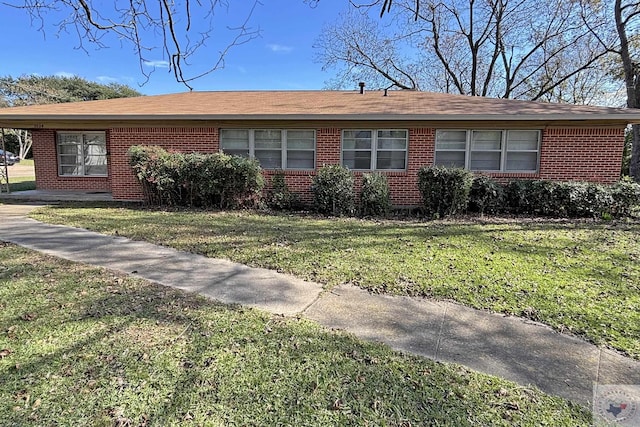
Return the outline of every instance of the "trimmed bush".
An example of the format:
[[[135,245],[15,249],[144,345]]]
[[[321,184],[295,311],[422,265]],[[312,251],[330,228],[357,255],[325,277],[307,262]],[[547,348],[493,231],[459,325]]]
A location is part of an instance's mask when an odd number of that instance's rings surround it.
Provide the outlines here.
[[[640,206],[640,185],[628,177],[625,177],[611,187],[612,205],[612,214],[619,217],[628,216],[632,213],[633,209]]]
[[[423,167],[418,172],[418,186],[422,195],[425,214],[431,217],[444,217],[458,214],[466,210],[469,200],[469,195],[473,180],[473,174],[469,171],[459,168],[431,167]]]
[[[132,146],[129,150],[130,163],[136,176],[141,183],[147,203],[156,205],[185,206],[196,206],[230,208],[250,203],[255,203],[265,183],[257,160],[230,156],[221,153],[209,154],[190,153],[192,154],[170,153],[160,147],[152,146]]]
[[[338,216],[347,215],[352,215],[354,212],[355,201],[354,184],[354,179],[349,169],[339,165],[325,165],[318,170],[316,175],[313,179],[311,189],[313,194],[314,206],[319,213]]]
[[[267,203],[270,208],[278,210],[291,210],[299,208],[301,204],[299,197],[297,194],[290,191],[287,185],[284,172],[278,171],[272,176],[271,183],[271,189],[267,198]]]
[[[469,211],[478,212],[482,215],[485,213],[496,213],[503,208],[504,191],[503,186],[494,179],[483,175],[474,177],[469,195]]]
[[[387,176],[377,173],[363,175],[360,199],[361,205],[361,214],[364,216],[385,216],[389,213],[391,206],[390,192]]]

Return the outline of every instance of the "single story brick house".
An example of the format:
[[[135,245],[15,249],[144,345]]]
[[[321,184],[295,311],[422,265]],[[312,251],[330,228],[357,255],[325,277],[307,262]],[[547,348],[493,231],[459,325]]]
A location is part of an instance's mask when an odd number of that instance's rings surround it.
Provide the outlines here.
[[[341,164],[350,168],[358,179],[364,172],[379,171],[388,176],[394,205],[402,206],[419,205],[421,201],[417,186],[417,170],[426,165],[460,166],[505,181],[515,179],[573,180],[612,183],[619,179],[626,125],[640,122],[640,110],[544,103],[411,91],[362,91],[278,91],[195,92],[121,99],[0,109],[0,127],[30,129],[33,133],[33,151],[38,189],[110,192],[115,200],[142,200],[142,191],[128,164],[127,151],[132,144],[158,145],[170,150],[207,153],[220,152],[258,158],[267,176],[278,170],[284,171],[290,188],[309,201],[311,180],[317,168],[327,164]]]

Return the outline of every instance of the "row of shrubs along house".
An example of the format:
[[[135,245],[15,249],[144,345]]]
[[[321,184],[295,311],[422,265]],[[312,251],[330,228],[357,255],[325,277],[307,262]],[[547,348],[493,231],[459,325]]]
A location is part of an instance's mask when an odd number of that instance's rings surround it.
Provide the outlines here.
[[[276,171],[284,171],[287,185],[305,201],[311,200],[310,185],[316,170],[323,165],[340,164],[354,171],[357,183],[364,172],[378,171],[386,174],[390,186],[392,203],[399,206],[421,205],[421,196],[416,185],[418,169],[428,164],[461,167],[505,181],[517,179],[536,179],[613,183],[620,178],[625,129],[630,123],[640,123],[640,110],[544,103],[411,91],[238,91],[234,92],[196,92],[62,104],[16,107],[0,109],[0,127],[32,130],[37,189],[110,192],[115,200],[143,200],[142,190],[130,167],[127,152],[132,145],[157,145],[169,150],[206,153],[219,152],[257,158],[268,178]]]

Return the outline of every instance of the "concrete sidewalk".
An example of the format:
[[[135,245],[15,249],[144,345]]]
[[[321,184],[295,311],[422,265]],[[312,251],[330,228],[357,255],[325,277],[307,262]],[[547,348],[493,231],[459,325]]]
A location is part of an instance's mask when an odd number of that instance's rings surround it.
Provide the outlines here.
[[[383,342],[396,349],[441,361],[460,363],[473,369],[505,378],[524,385],[533,384],[548,393],[564,397],[586,406],[590,406],[593,395],[593,384],[640,384],[640,362],[622,356],[615,352],[600,348],[573,337],[557,333],[545,326],[517,318],[475,310],[450,302],[436,302],[425,299],[371,294],[353,286],[341,285],[326,293],[320,285],[268,270],[251,268],[224,260],[212,259],[121,237],[109,236],[75,228],[43,224],[25,217],[35,205],[0,205],[0,239],[62,258],[112,269],[166,285],[202,294],[225,303],[237,303],[287,315],[302,315],[327,327],[347,330],[364,339]]]

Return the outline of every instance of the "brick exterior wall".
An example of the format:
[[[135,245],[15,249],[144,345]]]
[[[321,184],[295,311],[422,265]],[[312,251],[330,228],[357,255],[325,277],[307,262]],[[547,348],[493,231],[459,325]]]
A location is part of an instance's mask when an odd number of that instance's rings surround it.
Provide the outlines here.
[[[219,151],[219,125],[210,127],[140,128],[114,128],[107,131],[109,178],[59,177],[57,173],[57,160],[54,130],[42,130],[34,131],[33,151],[36,162],[36,179],[38,189],[60,189],[102,191],[111,191],[115,200],[142,200],[142,192],[128,164],[127,150],[132,144],[158,145],[168,150],[209,153]],[[542,133],[540,164],[539,172],[534,174],[515,174],[495,173],[490,175],[502,181],[513,179],[533,179],[578,180],[605,183],[612,183],[619,179],[624,137],[624,128],[593,128],[546,128]],[[397,206],[413,206],[421,204],[421,198],[417,186],[417,172],[423,166],[433,164],[435,145],[435,129],[430,127],[409,127],[408,163],[406,172],[387,172],[392,196],[392,203]],[[341,141],[341,127],[317,127],[316,132],[316,167],[340,163]],[[305,203],[312,200],[310,189],[314,171],[286,171],[286,182],[290,189],[299,194]],[[355,172],[356,190],[361,188],[362,172]],[[270,179],[275,171],[265,171],[267,191],[270,187]],[[358,128],[346,124],[344,128]],[[377,128],[390,127],[378,124]]]
[[[55,131],[51,130],[36,130],[31,133],[33,140],[32,153],[34,158],[36,182],[36,188],[43,190],[66,190],[89,191],[111,192],[111,173],[106,177],[85,177],[63,176],[58,176],[58,163]],[[109,132],[107,132],[107,150],[109,150]]]

